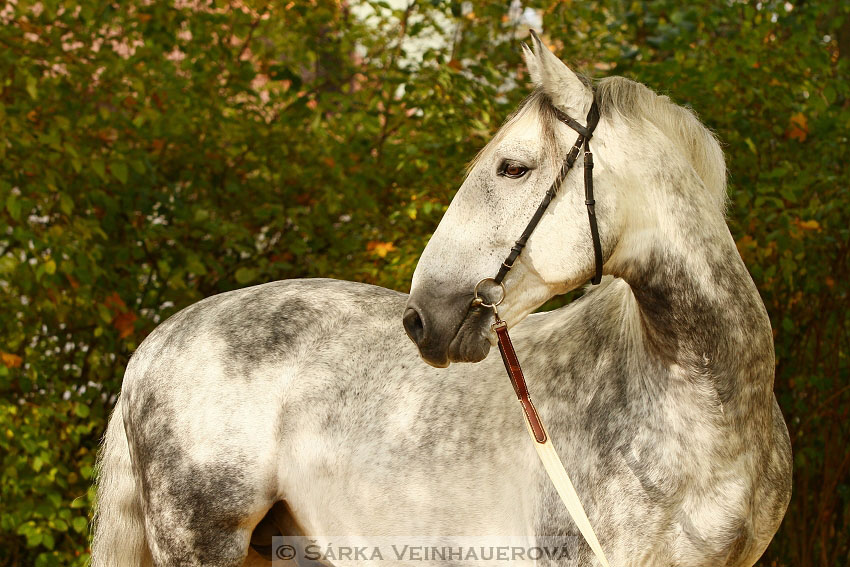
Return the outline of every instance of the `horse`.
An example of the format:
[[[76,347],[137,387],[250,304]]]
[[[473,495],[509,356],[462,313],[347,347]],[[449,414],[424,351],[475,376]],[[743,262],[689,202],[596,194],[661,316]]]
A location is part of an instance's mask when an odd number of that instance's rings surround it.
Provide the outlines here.
[[[492,310],[472,302],[475,282],[492,275],[556,175],[575,134],[558,116],[584,117],[596,100],[600,118],[594,134],[596,210],[605,277],[568,305],[547,313],[531,313],[550,298],[583,287],[595,269],[580,171],[569,174],[504,282],[506,295],[498,311],[509,326],[535,401],[612,566],[746,567],[755,564],[777,530],[791,497],[790,439],[773,391],[774,353],[769,317],[726,224],[726,162],[717,140],[693,112],[629,79],[614,77],[592,82],[573,71],[534,37],[532,49],[522,45],[534,90],[478,155],[415,267],[409,295],[364,284],[322,279],[279,281],[217,295],[189,306],[158,326],[133,354],[99,455],[92,567],[269,565],[267,549],[273,535],[388,537],[425,534],[453,538],[499,535],[574,537],[569,557],[513,561],[517,564],[597,565],[536,458],[494,345]]]

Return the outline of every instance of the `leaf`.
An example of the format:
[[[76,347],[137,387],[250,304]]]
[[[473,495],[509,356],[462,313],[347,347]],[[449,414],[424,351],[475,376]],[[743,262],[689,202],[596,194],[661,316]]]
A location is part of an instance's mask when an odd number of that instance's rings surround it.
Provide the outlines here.
[[[29,95],[34,100],[38,98],[38,89],[37,85],[38,83],[36,78],[30,75],[27,75],[26,82],[26,90]]]
[[[118,161],[119,162],[112,162],[110,165],[110,171],[122,184],[126,184],[128,177],[128,168],[126,163]]]
[[[243,267],[238,269],[235,273],[235,278],[238,283],[242,284],[246,284],[254,280],[258,276],[257,270],[245,267]]]
[[[69,527],[67,523],[62,519],[57,517],[53,521],[53,525],[56,530],[60,532],[66,532]]]
[[[145,166],[143,162],[137,159],[133,159],[129,161],[129,165],[135,172],[139,174],[143,174],[146,170]]]
[[[55,541],[52,534],[48,533],[44,533],[43,538],[42,545],[49,550],[53,550],[55,546]]]
[[[16,194],[12,193],[6,198],[6,208],[12,218],[16,221],[20,219],[21,205]]]
[[[60,210],[66,215],[70,215],[73,211],[74,206],[74,202],[72,198],[66,193],[62,193],[60,196]]]
[[[82,534],[85,533],[88,527],[87,519],[81,516],[76,516],[72,521],[72,526],[75,532]]]
[[[43,533],[33,531],[26,534],[27,544],[26,542],[27,547],[33,548],[38,546],[42,542],[43,538]]]
[[[832,85],[828,85],[823,89],[823,94],[828,103],[831,104],[835,101],[837,94],[835,89]]]
[[[194,274],[199,275],[205,275],[207,272],[206,268],[198,256],[194,254],[192,254],[187,257],[186,267],[188,271]]]
[[[113,318],[113,314],[106,305],[102,304],[98,304],[97,308],[99,316],[103,322],[107,323],[111,323]]]
[[[385,258],[389,252],[396,250],[396,248],[393,242],[371,241],[367,243],[367,250],[372,252],[375,255],[381,258]]]
[[[125,311],[116,316],[112,322],[113,326],[119,331],[119,338],[125,338],[132,334],[134,327],[134,323],[137,319],[137,316],[132,311]]]
[[[8,368],[17,368],[21,366],[23,360],[21,356],[14,354],[0,351],[0,359],[4,365]]]
[[[91,166],[94,171],[103,181],[107,181],[106,170],[104,161],[100,159],[95,159],[91,161]]]
[[[104,303],[107,307],[117,313],[126,310],[127,306],[123,300],[117,292],[113,292],[105,298]]]
[[[803,221],[797,220],[795,224],[800,228],[804,230],[820,230],[820,226],[819,222],[815,220],[811,220]]]
[[[9,255],[4,256],[0,257],[0,274],[6,274],[11,273],[17,268],[18,262],[15,258]]]
[[[57,268],[56,263],[53,259],[48,259],[44,264],[44,269],[45,273],[51,275],[55,274]]]
[[[805,141],[809,132],[808,124],[806,116],[800,112],[791,116],[786,134],[788,138],[797,140],[801,142]]]

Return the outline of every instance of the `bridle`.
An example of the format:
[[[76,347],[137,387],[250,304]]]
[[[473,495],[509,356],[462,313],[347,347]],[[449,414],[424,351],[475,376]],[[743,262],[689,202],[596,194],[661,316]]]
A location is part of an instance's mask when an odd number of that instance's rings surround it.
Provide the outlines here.
[[[579,134],[578,138],[567,155],[561,169],[520,237],[515,243],[493,280],[497,285],[501,285],[503,280],[526,245],[528,240],[536,228],[567,175],[574,165],[580,151],[584,150],[584,168],[585,202],[587,208],[595,260],[595,273],[591,281],[595,285],[601,282],[603,258],[596,217],[592,175],[593,158],[589,143],[600,117],[595,96],[586,118],[586,126],[582,126],[578,122],[556,107],[552,106],[558,119]]]
[[[495,319],[492,329],[497,335],[499,349],[508,374],[524,414],[529,434],[535,442],[534,446],[545,469],[575,523],[603,567],[608,567],[607,560],[573,486],[530,397],[521,367],[508,333],[507,323],[500,319],[497,307],[505,298],[504,278],[511,269],[575,162],[580,151],[584,151],[584,169],[585,203],[587,207],[595,260],[595,274],[590,281],[595,285],[601,282],[603,258],[596,217],[592,175],[593,159],[589,143],[600,117],[595,95],[584,126],[553,105],[557,118],[580,135],[569,152],[558,174],[520,237],[516,242],[494,278],[481,279],[474,287],[472,306],[480,306],[493,309]],[[485,282],[492,282],[501,288],[501,297],[497,300],[491,299],[489,303],[479,295],[479,289]]]

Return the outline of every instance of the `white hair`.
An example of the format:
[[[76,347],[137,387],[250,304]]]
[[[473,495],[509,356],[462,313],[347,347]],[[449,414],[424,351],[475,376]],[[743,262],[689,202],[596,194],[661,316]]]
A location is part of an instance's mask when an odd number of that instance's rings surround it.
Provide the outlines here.
[[[693,110],[675,104],[666,96],[657,94],[642,84],[623,77],[610,77],[597,81],[596,95],[602,116],[617,112],[624,120],[633,123],[642,119],[649,121],[679,147],[683,149],[689,161],[707,189],[715,198],[719,208],[724,209],[726,202],[726,168],[723,152],[713,132],[702,124]]]

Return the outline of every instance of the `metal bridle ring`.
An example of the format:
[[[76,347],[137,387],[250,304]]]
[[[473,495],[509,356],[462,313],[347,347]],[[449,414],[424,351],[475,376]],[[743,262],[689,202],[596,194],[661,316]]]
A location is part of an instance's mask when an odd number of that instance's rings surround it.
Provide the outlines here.
[[[495,278],[489,277],[481,280],[474,286],[474,297],[473,302],[487,308],[494,308],[502,303],[506,296],[506,290],[504,284],[500,282],[496,284]],[[483,298],[479,296],[479,288],[482,283],[491,281],[500,287],[502,292],[500,298],[494,303],[487,303]]]

